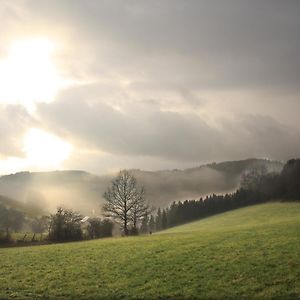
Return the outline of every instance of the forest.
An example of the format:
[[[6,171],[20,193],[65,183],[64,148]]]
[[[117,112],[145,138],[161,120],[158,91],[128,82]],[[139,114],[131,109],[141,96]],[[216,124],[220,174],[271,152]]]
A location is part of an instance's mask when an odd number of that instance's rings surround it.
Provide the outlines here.
[[[207,217],[220,213],[247,206],[276,200],[285,201],[299,201],[300,197],[300,159],[290,159],[285,165],[281,173],[269,172],[262,166],[256,167],[242,175],[240,186],[234,193],[222,195],[213,194],[196,200],[189,200],[174,202],[166,209],[158,209],[156,215],[146,216],[142,222],[141,232],[165,230],[164,229]]]

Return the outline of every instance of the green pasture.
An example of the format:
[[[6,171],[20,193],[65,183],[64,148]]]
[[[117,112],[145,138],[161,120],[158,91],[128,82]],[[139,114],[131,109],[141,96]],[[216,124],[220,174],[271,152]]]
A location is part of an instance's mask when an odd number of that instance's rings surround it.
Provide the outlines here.
[[[300,299],[300,203],[270,203],[240,209],[218,215],[151,235],[123,238],[116,238],[60,244],[12,248],[0,248],[0,299],[125,299]]]

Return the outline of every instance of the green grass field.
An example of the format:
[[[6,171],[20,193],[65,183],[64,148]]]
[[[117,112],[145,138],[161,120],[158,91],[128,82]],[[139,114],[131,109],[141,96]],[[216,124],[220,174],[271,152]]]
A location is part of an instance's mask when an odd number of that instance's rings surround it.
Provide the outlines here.
[[[272,203],[249,207],[229,212],[148,236],[118,238],[53,245],[0,249],[0,299],[13,298],[21,299],[50,298],[62,299],[66,298],[103,299],[140,299],[144,298],[177,299],[251,299],[255,298],[282,299],[300,299],[300,203]]]

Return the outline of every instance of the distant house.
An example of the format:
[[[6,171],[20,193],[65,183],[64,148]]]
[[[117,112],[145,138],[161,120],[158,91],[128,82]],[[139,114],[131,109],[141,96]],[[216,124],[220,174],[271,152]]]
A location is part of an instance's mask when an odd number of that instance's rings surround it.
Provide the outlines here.
[[[90,224],[90,218],[89,216],[85,216],[80,222],[81,223],[81,227],[83,230],[87,228]]]
[[[84,223],[89,222],[90,217],[89,216],[85,216],[81,221],[81,223]]]

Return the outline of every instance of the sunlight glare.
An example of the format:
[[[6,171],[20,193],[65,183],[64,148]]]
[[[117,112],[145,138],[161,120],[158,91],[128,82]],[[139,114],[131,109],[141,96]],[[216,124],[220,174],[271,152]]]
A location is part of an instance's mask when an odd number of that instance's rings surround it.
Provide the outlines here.
[[[54,45],[46,39],[34,39],[30,40],[21,40],[13,43],[10,48],[7,58],[1,61],[0,62],[0,83],[1,87],[0,92],[0,103],[16,103],[24,105],[28,109],[33,109],[35,102],[48,102],[52,101],[57,91],[63,85],[63,81],[58,74],[58,73],[52,60],[52,56],[54,49]]]
[[[26,154],[26,159],[29,165],[41,168],[56,168],[60,167],[61,163],[67,159],[68,159],[72,150],[72,146],[68,143],[52,134],[46,132],[42,130],[35,128],[31,128],[27,134],[24,141],[24,150]]]

